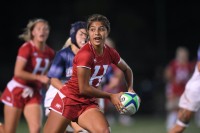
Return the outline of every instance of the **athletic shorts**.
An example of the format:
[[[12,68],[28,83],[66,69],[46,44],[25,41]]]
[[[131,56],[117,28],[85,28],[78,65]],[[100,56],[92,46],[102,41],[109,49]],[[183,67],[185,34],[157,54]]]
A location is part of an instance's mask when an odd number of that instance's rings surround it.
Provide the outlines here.
[[[186,85],[185,91],[184,92],[180,99],[179,105],[182,109],[183,108],[187,109],[191,111],[196,111],[194,112],[198,111],[198,110],[200,107],[200,82],[197,80],[189,80],[189,81]]]
[[[70,105],[71,102],[73,102],[73,99],[72,99],[68,97],[67,97],[60,92],[58,92],[54,98],[51,104],[51,105],[50,109],[60,114],[66,118],[73,121],[76,121],[81,114],[88,109],[92,108],[96,108],[100,109],[99,108],[98,104],[94,102],[93,104],[93,102],[89,104],[82,104],[82,103],[74,105]]]
[[[29,97],[23,98],[22,95],[23,90],[28,86],[25,86],[19,83],[14,80],[11,80],[7,85],[7,86],[3,92],[1,97],[1,101],[6,105],[18,108],[25,108],[23,107],[27,104],[31,104],[36,103],[41,104],[42,96],[39,92],[39,90],[35,91],[34,92],[33,96],[31,98]]]
[[[50,111],[49,108],[51,104],[51,103],[58,91],[58,89],[57,89],[51,85],[50,85],[45,95],[44,103],[45,111],[45,116],[49,116],[48,115]]]

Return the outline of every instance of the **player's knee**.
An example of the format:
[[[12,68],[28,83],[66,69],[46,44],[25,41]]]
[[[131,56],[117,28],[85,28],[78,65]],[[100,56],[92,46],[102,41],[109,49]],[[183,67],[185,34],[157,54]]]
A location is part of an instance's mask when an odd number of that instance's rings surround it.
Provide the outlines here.
[[[28,126],[31,128],[29,129],[31,133],[39,133],[41,130],[41,125],[37,124],[33,126]]]

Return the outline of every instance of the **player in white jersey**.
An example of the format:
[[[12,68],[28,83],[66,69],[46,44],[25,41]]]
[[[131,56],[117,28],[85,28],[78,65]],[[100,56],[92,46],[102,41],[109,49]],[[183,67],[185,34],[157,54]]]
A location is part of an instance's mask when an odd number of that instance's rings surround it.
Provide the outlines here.
[[[195,112],[197,112],[200,108],[200,95],[199,97],[200,91],[200,46],[199,44],[198,52],[198,56],[197,61],[194,72],[192,76],[188,82],[187,82],[184,93],[182,95],[179,102],[179,106],[180,108],[178,113],[178,117],[177,121],[175,125],[169,132],[170,133],[182,133],[188,126],[191,119]]]

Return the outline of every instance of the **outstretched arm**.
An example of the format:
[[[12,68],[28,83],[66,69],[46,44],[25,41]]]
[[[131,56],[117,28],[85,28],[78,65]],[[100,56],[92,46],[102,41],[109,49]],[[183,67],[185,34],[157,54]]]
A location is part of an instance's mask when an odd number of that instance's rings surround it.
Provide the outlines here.
[[[89,85],[90,76],[91,74],[91,70],[87,68],[82,67],[78,67],[77,70],[78,74],[78,78],[79,90],[81,95],[89,96],[99,98],[106,98],[110,99],[110,100],[117,109],[119,112],[121,109],[122,105],[120,101],[120,97],[123,93],[122,92],[120,93],[114,94],[102,91],[102,90],[92,87],[94,86]]]
[[[118,65],[117,65],[123,72],[124,73],[128,88],[129,93],[130,92],[134,92],[133,87],[133,74],[132,70],[125,61],[121,58],[121,59]]]

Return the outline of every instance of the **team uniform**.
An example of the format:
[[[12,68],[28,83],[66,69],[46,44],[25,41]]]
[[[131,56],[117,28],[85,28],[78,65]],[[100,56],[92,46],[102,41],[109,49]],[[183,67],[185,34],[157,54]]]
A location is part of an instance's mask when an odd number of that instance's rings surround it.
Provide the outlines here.
[[[171,61],[168,67],[169,67],[172,73],[173,81],[168,83],[167,82],[166,91],[166,96],[168,97],[172,97],[175,99],[172,101],[168,101],[166,105],[166,107],[169,111],[170,110],[174,108],[177,108],[178,106],[179,99],[183,92],[184,92],[185,88],[185,86],[191,75],[193,68],[192,64],[188,62],[187,64],[181,65],[175,60]]]
[[[170,83],[168,83],[167,88],[167,95],[173,95],[179,97],[180,97],[184,90],[186,84],[190,77],[192,69],[192,67],[190,63],[188,63],[184,65],[180,65],[174,60],[171,62],[170,62],[169,66],[172,72],[172,75],[174,79],[174,81]]]
[[[168,112],[167,117],[166,125],[167,129],[170,129],[174,124],[177,118],[177,111],[180,98],[185,89],[185,86],[187,82],[191,76],[193,68],[193,67],[192,63],[189,62],[184,64],[180,64],[178,61],[174,60],[173,60],[169,63],[168,67],[170,70],[172,74],[172,81],[168,82],[166,86],[166,95],[167,99],[166,108]]]
[[[51,104],[51,105],[50,109],[54,110],[54,111],[59,113],[63,116],[73,121],[77,119],[84,111],[90,108],[99,108],[97,102],[97,98],[93,97],[86,96],[80,95],[79,90],[78,83],[77,68],[79,67],[83,67],[89,69],[91,69],[91,75],[89,83],[92,86],[96,88],[100,85],[101,81],[107,70],[108,66],[112,63],[116,65],[120,62],[120,57],[116,50],[106,45],[104,45],[103,52],[104,50],[103,55],[100,56],[96,55],[96,54],[92,45],[89,41],[88,43],[83,46],[79,51],[75,57],[73,63],[73,73],[71,78],[56,95]]]
[[[200,70],[199,72],[198,68],[196,64],[194,72],[192,76],[188,82],[187,82],[185,90],[183,94],[180,99],[179,106],[182,108],[188,109],[188,110],[197,112],[200,108],[200,96],[199,98],[200,90]],[[199,45],[198,54],[198,62],[200,62],[200,47]]]
[[[48,72],[48,77],[51,78],[56,78],[60,79],[63,84],[68,81],[71,77],[72,73],[73,60],[75,55],[72,50],[70,45],[69,47],[62,49],[56,53],[56,55]],[[53,99],[59,90],[52,85],[50,85],[45,95],[44,104],[45,110],[45,114],[47,117],[50,111],[49,108]],[[68,125],[67,130],[68,131],[72,132],[73,130],[70,125],[69,127]]]
[[[72,66],[73,60],[75,55],[71,49],[71,46],[68,47],[63,49],[57,52],[55,57],[49,70],[48,75],[49,78],[56,78],[60,79],[63,84],[71,78],[72,72]],[[59,90],[51,85],[50,85],[46,93],[44,102],[44,106],[46,109],[46,113],[45,111],[46,117],[49,113],[49,108],[53,99],[57,93],[58,91]]]
[[[42,100],[41,88],[43,88],[43,84],[41,82],[37,81],[28,81],[14,76],[11,81],[10,80],[7,86],[2,94],[1,99],[2,102],[7,105],[19,108],[23,108],[26,104],[35,103],[41,104]],[[40,75],[46,74],[47,71],[50,65],[50,64],[54,57],[54,50],[48,46],[46,44],[44,52],[39,50],[39,48],[38,50],[32,41],[30,41],[25,43],[19,48],[17,58],[26,61],[26,65],[24,69],[28,72],[35,74],[42,74]],[[25,88],[27,90],[32,89],[33,91],[32,95],[23,97],[22,93],[23,93]]]

